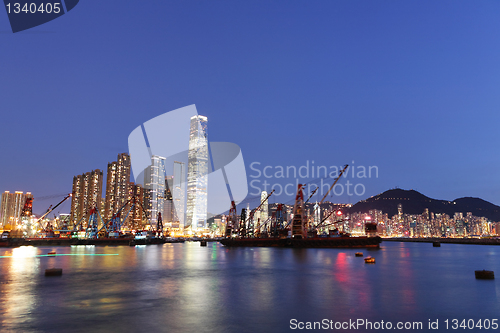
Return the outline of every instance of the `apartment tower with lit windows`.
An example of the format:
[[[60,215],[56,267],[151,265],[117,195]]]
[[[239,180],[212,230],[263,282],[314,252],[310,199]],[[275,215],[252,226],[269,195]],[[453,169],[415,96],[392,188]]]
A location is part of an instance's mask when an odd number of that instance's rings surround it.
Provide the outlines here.
[[[72,227],[82,219],[81,226],[85,226],[90,214],[90,210],[94,208],[100,211],[102,200],[103,174],[101,170],[97,169],[81,175],[74,176],[73,181],[70,223]]]
[[[105,202],[105,206],[103,219],[107,221],[111,219],[116,212],[126,204],[129,198],[130,185],[131,163],[129,153],[123,153],[118,155],[117,160],[108,164],[107,171]],[[130,216],[124,224],[128,224],[131,222],[132,218]],[[128,206],[124,208],[125,212],[128,211]]]
[[[9,191],[5,191],[1,196],[0,209],[0,227],[4,227],[9,225],[13,228],[21,223],[20,218],[25,203],[28,198],[34,198],[30,192],[24,193],[20,191],[16,191],[15,193],[10,193]]]

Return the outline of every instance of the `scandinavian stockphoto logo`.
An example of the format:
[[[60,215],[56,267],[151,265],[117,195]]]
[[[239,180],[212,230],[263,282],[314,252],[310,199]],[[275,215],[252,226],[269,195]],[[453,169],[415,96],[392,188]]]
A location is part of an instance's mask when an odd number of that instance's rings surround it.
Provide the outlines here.
[[[168,112],[147,121],[133,130],[129,136],[128,143],[133,175],[136,183],[144,185],[144,175],[153,164],[153,160],[161,160],[165,169],[164,174],[174,176],[173,185],[184,190],[187,176],[188,180],[188,186],[201,183],[207,198],[207,209],[209,217],[229,210],[232,199],[237,203],[244,200],[248,193],[247,177],[242,152],[237,144],[226,142],[207,142],[206,137],[206,129],[201,128],[198,119],[204,119],[206,125],[206,118],[198,115],[195,104],[178,109]],[[184,191],[171,189],[176,211],[183,211],[184,203]],[[202,159],[207,164],[206,171],[200,170],[199,163]]]
[[[79,0],[32,0],[28,1],[10,0],[4,0],[5,6],[13,33],[29,29],[43,24],[53,20],[63,15],[73,9],[78,4]]]

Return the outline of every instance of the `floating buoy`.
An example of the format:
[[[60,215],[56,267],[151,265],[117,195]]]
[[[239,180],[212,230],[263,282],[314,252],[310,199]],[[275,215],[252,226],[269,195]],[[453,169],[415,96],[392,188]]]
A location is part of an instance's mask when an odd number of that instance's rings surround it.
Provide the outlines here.
[[[207,241],[205,240],[201,240],[200,242],[200,246],[207,246]]]
[[[494,279],[494,273],[493,271],[481,270],[477,270],[476,269],[475,274],[476,279]]]
[[[441,246],[440,242],[433,242],[433,247],[440,247]]]
[[[53,268],[49,269],[46,269],[45,272],[45,276],[61,276],[62,274],[62,269],[60,268]]]
[[[49,254],[47,255],[51,255],[55,256],[56,255],[56,251],[51,251],[47,253]]]
[[[355,255],[357,257],[362,257],[363,255],[363,253],[361,252],[356,252]]]
[[[364,259],[365,263],[375,263],[375,258],[370,256],[365,258]]]

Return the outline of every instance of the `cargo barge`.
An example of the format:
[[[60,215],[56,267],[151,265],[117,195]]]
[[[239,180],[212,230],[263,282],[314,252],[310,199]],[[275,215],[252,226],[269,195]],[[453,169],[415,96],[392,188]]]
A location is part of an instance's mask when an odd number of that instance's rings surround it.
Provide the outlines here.
[[[364,225],[366,236],[355,237],[344,231],[337,228],[330,230],[338,223],[344,223],[343,219],[328,222],[329,217],[335,214],[339,217],[344,214],[339,210],[331,210],[320,222],[315,224],[308,221],[304,207],[314,193],[304,202],[304,184],[298,184],[297,192],[292,217],[289,222],[285,222],[282,216],[282,204],[278,205],[275,215],[270,219],[254,228],[250,228],[251,234],[247,233],[249,222],[253,217],[253,212],[259,210],[272,194],[274,190],[267,196],[255,210],[251,211],[248,218],[241,218],[238,226],[235,201],[232,201],[225,232],[225,238],[219,242],[228,247],[278,247],[301,248],[379,248],[382,240],[377,234],[377,224],[367,218]],[[347,164],[330,187],[330,191],[347,168]],[[326,198],[327,192],[319,204]],[[323,230],[320,236],[320,228]]]
[[[279,247],[302,248],[379,248],[382,240],[380,237],[352,237],[346,236],[344,237],[315,237],[299,239],[300,238],[240,238],[227,238],[219,241],[222,245],[229,247]]]

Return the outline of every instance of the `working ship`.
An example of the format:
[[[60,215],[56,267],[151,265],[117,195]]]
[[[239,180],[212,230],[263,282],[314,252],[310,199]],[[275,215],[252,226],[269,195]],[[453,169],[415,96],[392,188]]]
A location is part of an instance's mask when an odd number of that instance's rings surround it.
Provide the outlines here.
[[[274,190],[264,199],[258,207],[251,212],[248,219],[242,218],[238,224],[236,213],[236,207],[234,201],[232,202],[226,227],[225,238],[219,241],[225,246],[230,247],[280,247],[303,248],[379,248],[382,239],[377,234],[377,224],[370,221],[365,221],[365,236],[356,237],[337,229],[319,232],[321,229],[325,230],[327,221],[332,215],[342,213],[337,210],[333,210],[317,225],[307,223],[304,206],[314,194],[317,189],[304,202],[304,184],[298,184],[292,218],[290,222],[283,221],[281,217],[282,209],[279,204],[274,218],[257,227],[251,234],[247,234],[247,221],[252,219],[254,212],[259,210],[264,203],[273,194]],[[345,171],[349,165],[345,165],[319,204],[322,203]],[[330,226],[345,221],[341,220],[330,223]]]
[[[149,224],[147,230],[137,228],[125,230],[124,225],[130,213],[137,207],[143,211],[143,216],[147,216],[140,200],[134,195],[107,221],[102,218],[99,211],[96,207],[89,209],[88,214],[84,214],[70,229],[66,222],[54,228],[49,222],[44,222],[45,217],[73,195],[69,194],[52,208],[52,206],[34,223],[30,222],[33,198],[27,199],[21,214],[22,227],[0,233],[0,247],[36,246],[93,245],[145,245],[184,242],[183,241],[164,237],[162,218],[161,213],[158,213],[156,226],[151,226],[148,221],[142,221],[143,226]]]
[[[381,242],[381,238],[377,236],[375,237],[354,237],[347,235],[336,237],[320,237],[296,238],[276,238],[272,237],[262,238],[227,238],[220,241],[223,245],[229,247],[282,247],[305,248],[379,248]]]

